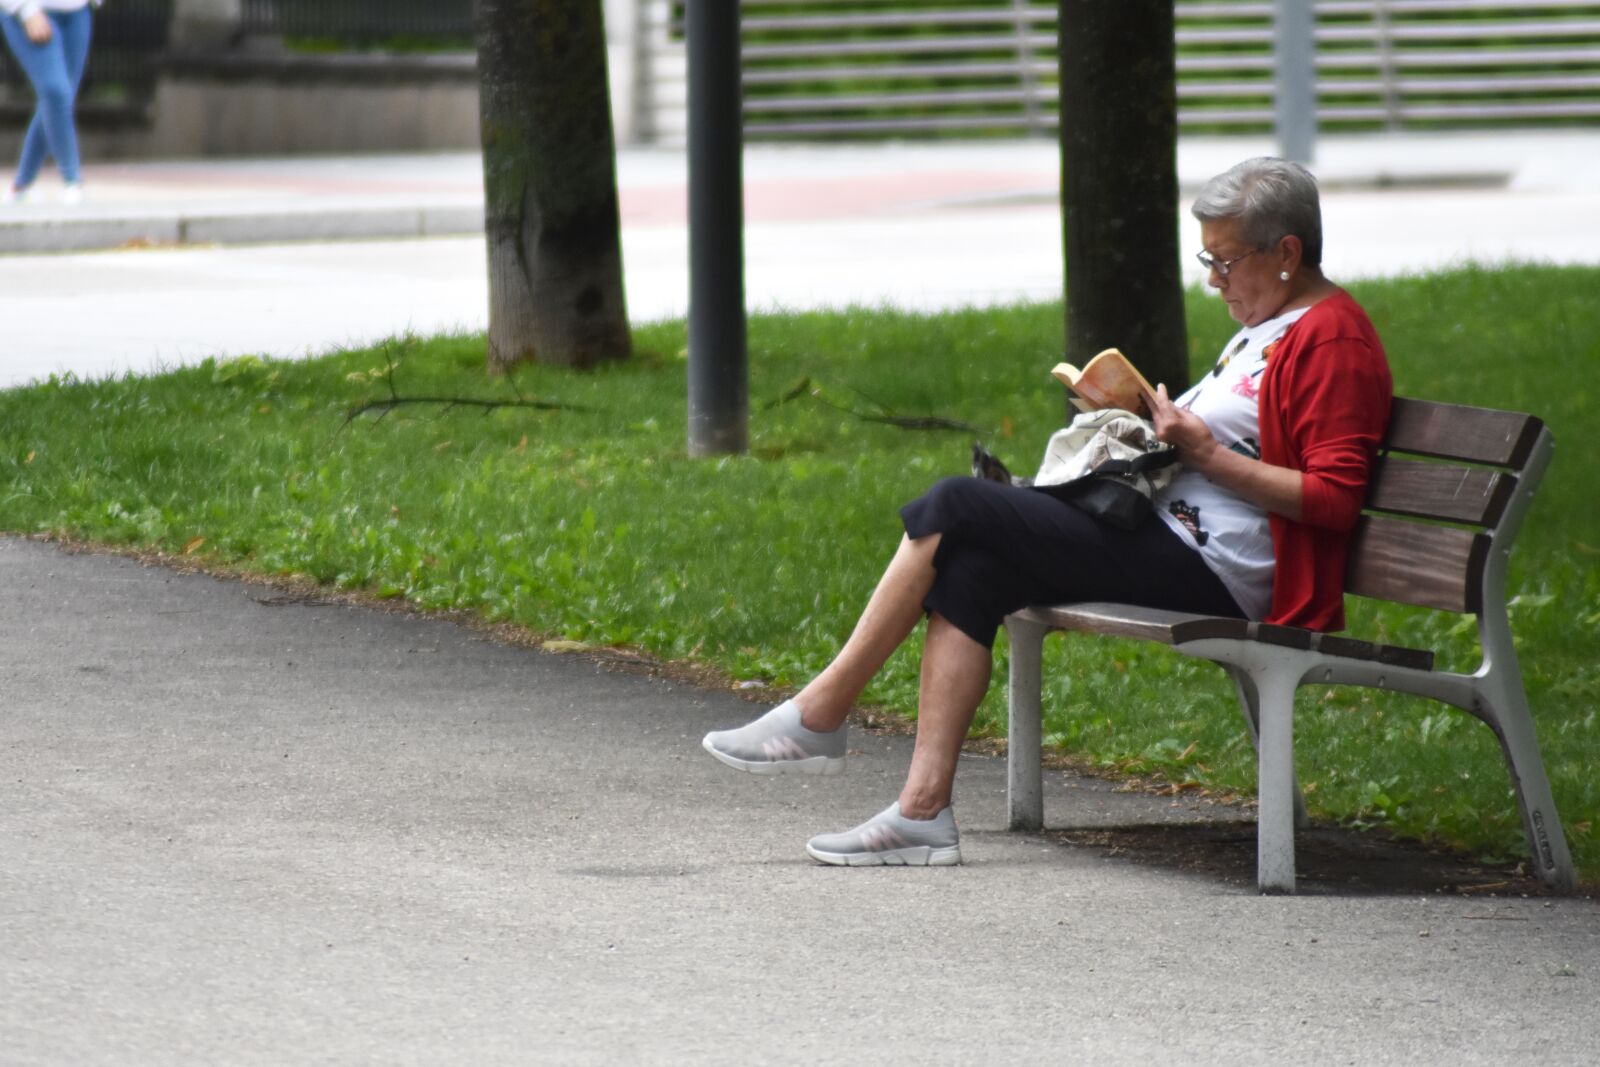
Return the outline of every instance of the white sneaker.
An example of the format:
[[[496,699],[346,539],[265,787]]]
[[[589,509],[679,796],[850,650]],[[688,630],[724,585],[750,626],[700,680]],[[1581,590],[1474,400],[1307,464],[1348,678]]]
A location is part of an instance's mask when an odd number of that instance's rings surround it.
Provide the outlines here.
[[[63,205],[72,206],[82,204],[85,198],[85,194],[81,182],[67,183],[61,191],[58,198],[58,202]]]
[[[947,806],[932,819],[918,820],[902,816],[897,800],[890,807],[853,829],[839,833],[817,835],[807,844],[806,851],[815,860],[824,864],[848,866],[939,866],[960,864],[959,834],[951,805]]]
[[[24,205],[36,202],[36,190],[31,186],[20,189],[8,184],[0,196],[0,203]]]

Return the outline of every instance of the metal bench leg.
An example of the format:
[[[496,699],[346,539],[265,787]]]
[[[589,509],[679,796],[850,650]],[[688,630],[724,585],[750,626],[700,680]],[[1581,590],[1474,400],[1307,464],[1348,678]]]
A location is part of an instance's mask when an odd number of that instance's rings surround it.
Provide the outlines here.
[[[1043,828],[1042,771],[1041,753],[1042,739],[1041,667],[1043,639],[1049,631],[1049,627],[1012,616],[1006,620],[1009,647],[1008,734],[1007,759],[1008,783],[1008,827],[1012,830],[1037,830]]]
[[[1518,675],[1510,678],[1501,673],[1495,680],[1501,684],[1483,685],[1482,692],[1488,707],[1481,709],[1499,738],[1518,800],[1535,872],[1541,880],[1557,890],[1572,891],[1576,886],[1576,874],[1557,812],[1537,741],[1530,709]]]
[[[1258,750],[1258,889],[1264,893],[1293,893],[1295,889],[1295,780],[1293,742],[1294,695],[1304,667],[1300,661],[1292,660],[1274,665],[1269,662],[1250,672],[1259,697],[1260,731]]]
[[[1230,665],[1223,664],[1224,668],[1232,679],[1251,742],[1260,757],[1260,710],[1259,697],[1248,673]],[[1294,820],[1297,829],[1306,829],[1311,823],[1305,806],[1303,794],[1296,779],[1293,789],[1294,797]]]
[[[1475,677],[1479,706],[1471,710],[1491,726],[1500,740],[1520,808],[1535,871],[1544,883],[1564,892],[1576,889],[1576,876],[1539,749],[1509,621],[1505,591],[1506,572],[1511,544],[1554,449],[1549,430],[1543,429],[1520,475],[1518,489],[1493,533],[1496,550],[1490,551],[1483,579],[1483,606],[1478,616],[1479,639],[1485,659]]]

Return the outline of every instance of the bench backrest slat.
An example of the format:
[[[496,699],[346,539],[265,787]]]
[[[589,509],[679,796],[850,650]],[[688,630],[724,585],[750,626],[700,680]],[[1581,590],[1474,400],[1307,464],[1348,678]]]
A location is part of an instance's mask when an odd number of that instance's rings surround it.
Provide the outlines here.
[[[1483,573],[1492,539],[1486,534],[1456,527],[1430,526],[1382,516],[1368,515],[1361,518],[1353,535],[1345,590],[1357,595],[1463,613],[1477,613],[1481,606]]]
[[[1384,446],[1386,450],[1466,462],[1520,469],[1530,456],[1543,424],[1537,417],[1520,413],[1395,397]]]
[[[1489,551],[1514,500],[1523,498],[1523,470],[1538,448],[1545,425],[1535,417],[1521,413],[1395,397],[1387,431],[1369,483],[1366,509],[1353,534],[1346,576],[1347,593],[1462,613],[1480,612]]]
[[[1371,510],[1492,528],[1498,522],[1516,487],[1516,477],[1509,473],[1485,467],[1471,467],[1406,459],[1393,456],[1381,456],[1375,461],[1365,506]]]

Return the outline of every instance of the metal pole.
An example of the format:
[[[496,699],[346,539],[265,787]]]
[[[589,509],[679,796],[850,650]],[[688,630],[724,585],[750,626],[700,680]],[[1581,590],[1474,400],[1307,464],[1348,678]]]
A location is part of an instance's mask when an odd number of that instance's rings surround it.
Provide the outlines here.
[[[748,378],[742,242],[742,116],[740,75],[739,4],[734,0],[687,0],[690,270],[688,403],[688,453],[691,457],[743,453],[747,448]]]
[[[1018,77],[1023,93],[1023,104],[1027,133],[1031,136],[1040,136],[1048,132],[1044,123],[1039,81],[1034,69],[1034,50],[1032,44],[1032,24],[1028,17],[1030,13],[1029,0],[1013,0],[1012,9]]]
[[[1274,28],[1276,60],[1275,98],[1275,125],[1279,156],[1307,165],[1313,162],[1317,125],[1316,106],[1315,19],[1312,0],[1275,0]]]

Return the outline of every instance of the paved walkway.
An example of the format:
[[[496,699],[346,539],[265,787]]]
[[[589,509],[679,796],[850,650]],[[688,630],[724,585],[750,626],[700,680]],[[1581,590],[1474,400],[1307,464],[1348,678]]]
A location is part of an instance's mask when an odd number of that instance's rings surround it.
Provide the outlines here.
[[[290,357],[404,333],[484,329],[487,300],[482,237],[460,233],[482,227],[479,161],[472,155],[105,165],[88,169],[91,204],[69,212],[46,203],[0,214],[0,250],[51,249],[51,255],[0,255],[0,318],[7,323],[0,387],[61,370],[93,375],[248,352]],[[757,147],[747,152],[746,284],[752,309],[888,304],[920,309],[1057,297],[1062,286],[1056,150],[1045,142],[929,146]],[[1340,279],[1413,272],[1468,261],[1600,262],[1600,246],[1585,220],[1600,218],[1600,133],[1552,133],[1511,138],[1473,135],[1328,139],[1320,146],[1330,273]],[[681,152],[630,149],[619,162],[629,309],[636,322],[682,315],[687,308],[685,161]],[[1181,181],[1189,189],[1239,159],[1272,149],[1265,140],[1184,140],[1179,154]],[[63,252],[82,244],[120,251]]]
[[[699,751],[702,731],[746,719],[753,705],[594,661],[507,647],[448,622],[364,609],[0,537],[0,631],[6,699],[0,734],[0,1061],[8,1065],[376,1063],[478,1064],[753,1063],[1439,1064],[1591,1064],[1599,1033],[1600,917],[1592,900],[1524,897],[1504,877],[1329,831],[1302,836],[1303,896],[1264,899],[1250,886],[1254,838],[1246,812],[1136,793],[1052,771],[1046,775],[1047,822],[1069,836],[1004,833],[1002,760],[965,758],[957,795],[967,865],[959,868],[847,870],[812,865],[800,848],[813,831],[848,826],[892,798],[909,756],[908,738],[856,733],[849,774],[829,780],[765,779],[733,773]],[[1206,840],[1210,870],[1183,869],[1188,834]]]
[[[475,152],[450,154],[101,164],[86,172],[93,198],[86,205],[66,208],[52,202],[56,192],[48,178],[40,183],[37,203],[12,207],[0,220],[0,252],[56,252],[173,243],[228,243],[456,235],[482,231],[481,165]],[[987,143],[790,146],[754,145],[746,151],[747,217],[754,223],[877,218],[913,211],[1056,201],[1058,161],[1053,141]],[[1324,140],[1315,169],[1329,190],[1470,186],[1544,195],[1600,193],[1600,133],[1558,132],[1542,134],[1330,137]],[[624,148],[617,164],[625,227],[682,226],[686,221],[686,159],[681,149]],[[1271,152],[1271,142],[1254,138],[1207,138],[1182,141],[1179,156],[1180,183],[1189,190],[1242,157]]]

